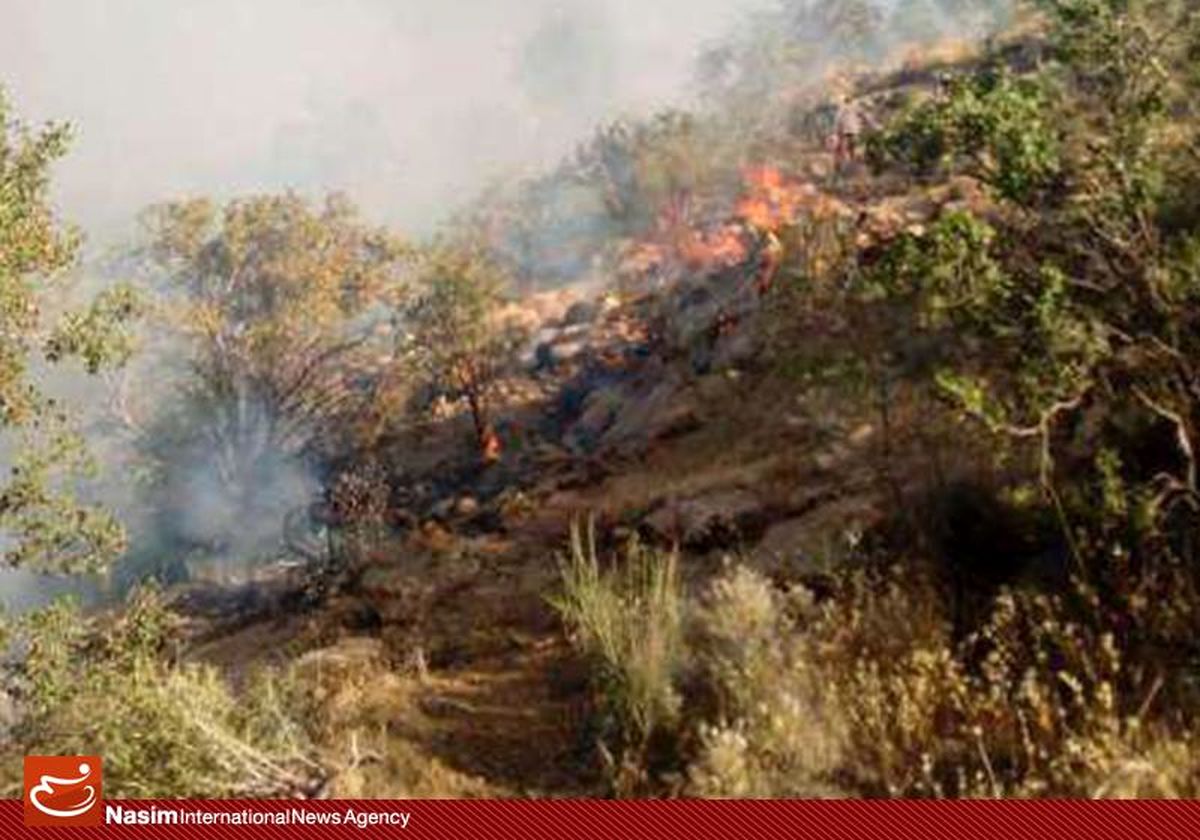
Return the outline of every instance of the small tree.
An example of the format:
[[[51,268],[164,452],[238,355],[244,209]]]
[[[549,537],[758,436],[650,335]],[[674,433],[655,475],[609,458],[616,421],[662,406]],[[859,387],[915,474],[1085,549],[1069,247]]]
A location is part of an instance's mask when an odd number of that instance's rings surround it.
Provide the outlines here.
[[[159,293],[156,324],[163,351],[153,367],[124,385],[147,393],[146,406],[126,412],[135,427],[135,458],[147,468],[154,536],[141,541],[145,556],[133,564],[156,563],[186,547],[247,561],[278,546],[285,515],[308,500],[313,488],[310,469],[343,445],[359,446],[375,432],[365,428],[394,380],[390,354],[390,319],[407,270],[409,249],[388,231],[363,223],[349,202],[335,195],[316,206],[294,194],[239,198],[221,208],[205,198],[154,206],[145,215],[147,242],[135,255]]]
[[[619,121],[599,128],[589,141],[578,150],[574,164],[567,174],[589,184],[602,196],[614,232],[626,236],[642,236],[656,224],[671,227],[687,226],[693,219],[694,203],[706,194],[723,186],[720,179],[737,170],[725,156],[718,127],[710,120],[685,111],[669,110],[655,114],[651,119],[633,122]]]
[[[472,420],[475,440],[480,455],[487,463],[499,457],[499,442],[493,423],[491,402],[493,386],[514,348],[517,336],[498,318],[498,310],[507,281],[501,270],[475,246],[438,243],[422,256],[418,291],[405,312],[410,330],[407,339],[413,362],[435,392],[466,404]]]
[[[0,486],[0,533],[5,541],[2,564],[61,571],[101,567],[122,550],[125,538],[118,523],[101,509],[80,504],[73,485],[94,467],[62,406],[46,395],[30,371],[38,355],[53,363],[71,356],[81,357],[91,373],[108,364],[123,362],[133,348],[123,326],[137,311],[136,299],[122,286],[103,294],[86,311],[66,313],[56,324],[45,314],[55,297],[62,296],[64,271],[75,264],[80,237],[74,230],[61,226],[48,201],[50,165],[66,151],[70,130],[64,125],[49,125],[34,132],[10,117],[6,99],[0,89],[0,430],[21,441],[11,455],[8,481]]]
[[[150,241],[141,253],[155,273],[166,281],[161,312],[167,332],[185,341],[190,377],[183,383],[192,411],[203,409],[225,421],[211,431],[219,445],[217,455],[238,460],[246,454],[236,446],[248,433],[245,423],[263,424],[266,445],[294,454],[304,449],[320,431],[358,409],[364,394],[347,383],[379,357],[370,350],[377,326],[400,293],[408,249],[387,231],[364,224],[346,199],[333,195],[317,208],[293,193],[277,196],[256,196],[233,201],[222,210],[204,199],[155,206],[145,216]]]

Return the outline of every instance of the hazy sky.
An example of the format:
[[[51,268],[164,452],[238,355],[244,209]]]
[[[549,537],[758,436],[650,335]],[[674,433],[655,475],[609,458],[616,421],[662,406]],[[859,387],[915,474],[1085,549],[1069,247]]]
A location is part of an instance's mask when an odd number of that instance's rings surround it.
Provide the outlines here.
[[[256,190],[341,188],[347,190],[372,217],[418,230],[428,228],[431,217],[477,189],[486,178],[541,161],[552,162],[599,119],[624,111],[640,111],[681,99],[697,48],[734,24],[738,0],[169,0],[0,0],[0,76],[23,119],[67,119],[77,127],[76,145],[56,173],[56,192],[63,212],[101,240],[123,228],[146,203],[193,193],[227,195]]]

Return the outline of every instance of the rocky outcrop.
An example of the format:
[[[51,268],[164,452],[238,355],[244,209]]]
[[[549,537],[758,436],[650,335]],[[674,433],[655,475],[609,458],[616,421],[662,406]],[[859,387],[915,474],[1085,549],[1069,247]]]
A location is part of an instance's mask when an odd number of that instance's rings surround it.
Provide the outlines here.
[[[600,440],[601,446],[615,448],[664,438],[692,431],[700,425],[699,410],[689,389],[676,379],[669,378],[650,386],[644,393],[633,392],[625,396],[613,421]]]
[[[650,538],[659,543],[677,545],[687,550],[701,552],[716,549],[734,548],[755,542],[761,535],[769,520],[760,499],[749,491],[738,489],[724,489],[688,499],[664,502],[643,519],[642,529]]]

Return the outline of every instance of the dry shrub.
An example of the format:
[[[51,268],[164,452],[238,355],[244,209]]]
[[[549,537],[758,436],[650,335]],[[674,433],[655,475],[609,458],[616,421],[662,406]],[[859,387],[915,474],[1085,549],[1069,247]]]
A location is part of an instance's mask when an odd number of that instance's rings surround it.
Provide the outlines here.
[[[293,669],[308,690],[312,703],[306,722],[323,765],[330,769],[326,794],[335,798],[433,798],[489,795],[487,784],[448,767],[422,745],[434,736],[420,704],[422,674],[398,671],[391,665],[381,641],[367,637],[347,637],[330,647],[311,651],[298,658]]]
[[[892,574],[877,579],[861,574],[846,577],[838,595],[817,606],[806,606],[804,597],[775,591],[755,573],[741,569],[716,582],[698,611],[694,653],[708,686],[720,700],[715,722],[698,723],[700,749],[689,770],[692,792],[699,795],[762,796],[818,795],[839,790],[858,795],[911,796],[1193,796],[1200,788],[1200,767],[1191,730],[1175,716],[1156,713],[1152,706],[1159,684],[1128,679],[1114,635],[1070,619],[1060,600],[1031,593],[1004,592],[996,599],[991,617],[978,632],[956,644],[931,605],[938,602],[924,586]]]
[[[673,556],[632,547],[613,569],[601,568],[592,534],[574,530],[571,555],[563,565],[564,594],[558,604],[579,648],[593,663],[602,743],[616,757],[611,765],[616,792],[748,797],[819,796],[1000,797],[1193,796],[1200,792],[1200,761],[1186,666],[1155,658],[1129,635],[1130,620],[1103,608],[1085,586],[1073,597],[1030,590],[1000,589],[975,631],[957,638],[942,594],[933,581],[900,568],[847,571],[834,580],[820,599],[802,587],[782,588],[747,567],[734,567],[709,583],[698,598],[684,594]]]
[[[807,663],[800,637],[793,632],[791,613],[811,611],[811,598],[803,588],[780,594],[761,575],[741,567],[714,583],[694,613],[693,636],[699,680],[715,701],[714,722],[699,725],[699,754],[688,771],[690,790],[694,795],[743,797],[822,796],[837,793],[831,778],[841,762],[846,738],[840,716],[831,716],[821,696],[820,674]]]

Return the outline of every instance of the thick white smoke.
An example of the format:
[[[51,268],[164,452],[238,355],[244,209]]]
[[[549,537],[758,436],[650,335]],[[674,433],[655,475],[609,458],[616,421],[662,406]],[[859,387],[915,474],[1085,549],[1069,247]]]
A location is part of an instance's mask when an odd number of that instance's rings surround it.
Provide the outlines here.
[[[421,232],[492,176],[556,160],[594,123],[620,112],[640,112],[677,100],[703,42],[724,32],[738,9],[726,0],[475,0],[445,3],[423,0],[7,0],[0,9],[0,75],[26,119],[68,119],[79,132],[72,152],[54,179],[64,212],[101,243],[146,204],[190,193],[224,196],[258,190],[346,190],[372,217]]]

